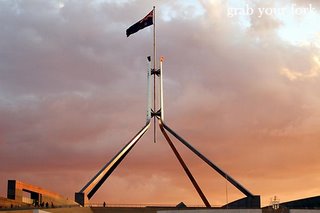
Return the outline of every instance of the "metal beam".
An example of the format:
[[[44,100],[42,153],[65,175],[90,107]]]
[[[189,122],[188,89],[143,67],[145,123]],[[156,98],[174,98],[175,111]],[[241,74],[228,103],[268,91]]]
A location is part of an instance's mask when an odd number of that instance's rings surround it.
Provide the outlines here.
[[[233,178],[223,171],[217,166],[214,164],[207,158],[197,150],[193,147],[185,140],[176,133],[164,123],[162,123],[164,128],[168,131],[182,143],[187,147],[212,168],[216,171],[224,178],[237,188],[240,191],[248,197],[254,197],[254,195],[246,189],[239,183],[233,179]]]
[[[161,119],[157,119],[159,120],[159,125],[162,132],[168,143],[179,161],[193,185],[196,190],[204,203],[206,207],[210,208],[211,206],[201,189],[197,183],[195,179],[185,163],[177,150],[169,137],[163,127],[163,124]]]
[[[75,194],[84,194],[85,197],[86,195],[89,200],[101,186],[104,182],[111,174],[121,162],[133,147],[148,129],[150,125],[150,122],[148,122],[124,147],[98,172],[80,191],[80,192]]]

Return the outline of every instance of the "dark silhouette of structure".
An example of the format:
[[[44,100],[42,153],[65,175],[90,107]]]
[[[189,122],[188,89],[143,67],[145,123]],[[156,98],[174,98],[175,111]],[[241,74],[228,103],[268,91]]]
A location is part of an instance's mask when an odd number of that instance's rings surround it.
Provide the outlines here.
[[[147,121],[145,125],[100,171],[82,188],[79,192],[75,193],[75,201],[81,205],[84,206],[87,202],[95,193],[112,173],[149,128],[151,119],[153,117],[158,120],[158,123],[161,131],[185,172],[196,190],[206,207],[212,207],[192,174],[176,148],[168,133],[169,133],[195,154],[209,166],[244,194],[246,197],[228,204],[228,208],[260,208],[260,196],[255,195],[250,192],[238,182],[226,173],[196,149],[193,146],[180,136],[167,125],[164,122],[163,97],[163,87],[162,78],[163,74],[162,69],[163,57],[160,61],[160,69],[156,70],[154,69],[150,69],[150,57],[148,57],[148,62],[149,66],[148,73],[148,90],[150,90],[150,76],[152,75],[160,78],[160,109],[156,111],[155,108],[147,108]],[[151,92],[147,91],[149,95],[148,100],[148,106],[151,106],[150,97]],[[153,101],[155,104],[155,94]]]
[[[162,56],[160,59],[160,67],[158,70],[156,63],[155,21],[155,7],[153,7],[152,15],[153,33],[153,67],[151,70],[151,57],[148,55],[147,91],[148,96],[147,105],[147,117],[145,126],[108,162],[80,191],[75,193],[75,201],[81,205],[84,206],[89,198],[90,199],[126,156],[148,129],[150,125],[151,118],[154,118],[154,142],[156,142],[156,126],[157,120],[162,133],[184,170],[206,207],[211,207],[209,202],[179,153],[175,147],[167,132],[168,132],[189,149],[212,168],[244,194],[246,197],[232,203],[229,207],[254,208],[260,208],[260,196],[256,196],[251,193],[239,183],[213,163],[185,140],[171,129],[164,121],[163,89],[163,72],[162,65],[164,60]],[[159,106],[157,106],[156,96],[156,77],[158,78],[159,84],[159,88],[157,88],[160,92],[159,97]],[[151,90],[151,83],[150,79],[153,75],[153,108],[151,107],[152,103]]]

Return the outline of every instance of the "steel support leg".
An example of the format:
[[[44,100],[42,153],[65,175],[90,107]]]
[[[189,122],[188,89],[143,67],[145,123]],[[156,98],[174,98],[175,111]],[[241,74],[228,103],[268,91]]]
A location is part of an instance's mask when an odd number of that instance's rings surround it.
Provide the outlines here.
[[[212,168],[216,171],[224,178],[237,188],[240,191],[248,197],[254,197],[254,195],[246,189],[240,184],[214,164],[207,158],[197,150],[193,147],[186,141],[171,129],[166,125],[167,124],[162,123],[163,127],[168,131],[182,143],[187,147]]]
[[[179,161],[193,185],[196,190],[204,203],[206,207],[210,208],[211,206],[201,189],[197,183],[195,179],[185,163],[180,155],[169,137],[165,131],[161,119],[159,119],[159,125],[162,132],[168,143]]]
[[[81,191],[75,194],[75,201],[84,207],[86,199],[90,199],[101,186],[104,182],[111,174],[121,162],[129,152],[144,134],[148,129],[150,125],[150,121],[123,147],[111,160],[81,189]]]

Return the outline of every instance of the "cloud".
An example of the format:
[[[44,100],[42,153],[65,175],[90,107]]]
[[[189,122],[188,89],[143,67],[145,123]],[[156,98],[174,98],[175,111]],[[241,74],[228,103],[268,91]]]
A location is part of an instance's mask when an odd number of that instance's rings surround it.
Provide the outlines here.
[[[152,53],[151,27],[129,37],[124,36],[126,28],[149,12],[153,2],[138,1],[115,3],[110,1],[92,2],[64,1],[61,7],[53,1],[32,1],[24,2],[1,1],[1,23],[4,29],[0,33],[0,145],[1,187],[6,184],[7,179],[17,179],[48,188],[71,197],[107,162],[118,152],[143,125],[145,121],[146,93],[146,57]],[[283,201],[306,196],[312,196],[318,193],[318,144],[319,104],[318,47],[295,46],[279,38],[275,32],[283,26],[276,17],[250,18],[251,27],[245,28],[233,18],[227,17],[227,5],[222,1],[202,1],[189,5],[181,1],[174,3],[183,7],[174,7],[169,0],[157,4],[157,33],[158,55],[165,55],[164,78],[166,123],[215,163],[255,194],[262,194],[263,204],[268,204],[270,197],[277,195]],[[151,131],[139,142],[95,196],[94,201],[145,203],[177,203],[184,200],[189,204],[202,204],[173,154],[158,130],[158,142],[153,144]],[[215,173],[183,146],[174,140],[176,145],[207,195],[216,205],[225,203],[225,181]],[[230,186],[230,200],[243,196]],[[173,10],[175,15],[167,17]],[[186,13],[180,8],[188,8]]]
[[[316,7],[318,10],[320,5],[319,2],[320,1],[312,0],[294,0],[293,2],[298,4],[299,5],[304,6],[306,8],[310,8],[310,4],[311,6],[312,7]]]

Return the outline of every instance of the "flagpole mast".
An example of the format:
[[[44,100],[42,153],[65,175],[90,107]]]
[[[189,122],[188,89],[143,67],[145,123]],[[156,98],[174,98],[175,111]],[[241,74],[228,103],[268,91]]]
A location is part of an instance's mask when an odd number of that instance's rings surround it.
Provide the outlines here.
[[[153,103],[154,103],[153,109],[154,113],[154,143],[156,143],[156,111],[157,113],[156,106],[156,73],[155,75],[156,69],[156,35],[155,35],[156,33],[155,28],[156,30],[155,16],[156,18],[155,10],[155,6],[153,6],[153,61],[154,79],[154,91],[153,89],[154,95],[154,99]]]

